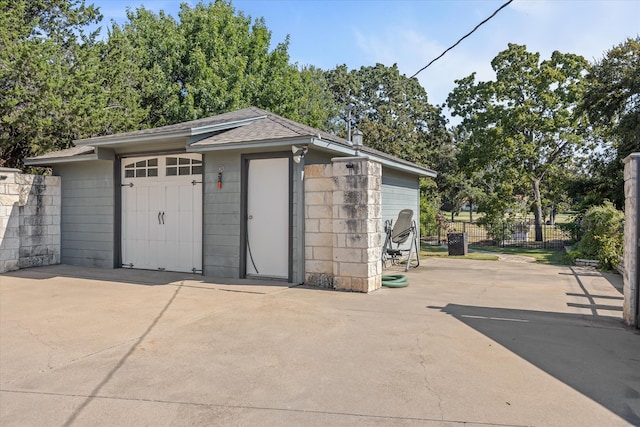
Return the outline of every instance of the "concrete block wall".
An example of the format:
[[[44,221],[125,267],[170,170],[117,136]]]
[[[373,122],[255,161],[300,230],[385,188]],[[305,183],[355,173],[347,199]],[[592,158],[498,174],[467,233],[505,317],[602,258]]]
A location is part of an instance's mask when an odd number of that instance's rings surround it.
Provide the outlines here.
[[[61,203],[60,178],[55,176],[46,176],[22,174],[19,169],[0,168],[0,272],[10,271],[33,266],[56,264],[60,262],[60,209]]]
[[[625,199],[624,252],[623,258],[624,270],[623,275],[624,287],[623,318],[628,325],[639,327],[637,309],[640,284],[638,282],[638,260],[637,253],[639,249],[638,222],[640,219],[640,201],[638,198],[638,187],[640,184],[640,153],[634,153],[625,159],[624,179]]]
[[[381,227],[381,165],[366,158],[335,158],[332,165],[312,165],[305,167],[305,283],[310,285],[361,292],[369,292],[381,287],[382,266],[381,261],[382,232]]]

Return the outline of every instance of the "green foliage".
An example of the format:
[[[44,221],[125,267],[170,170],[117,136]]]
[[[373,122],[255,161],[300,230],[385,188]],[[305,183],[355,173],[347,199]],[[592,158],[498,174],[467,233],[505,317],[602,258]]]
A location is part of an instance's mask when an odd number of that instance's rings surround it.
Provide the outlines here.
[[[389,67],[379,64],[374,66],[362,67],[358,70],[348,70],[345,64],[326,72],[328,88],[340,110],[341,117],[335,117],[334,126],[342,136],[346,135],[344,123],[347,117],[347,106],[352,103],[358,128],[363,132],[365,145],[409,161],[424,165],[433,165],[438,153],[442,146],[450,143],[451,139],[446,129],[446,121],[439,108],[429,104],[426,92],[415,78],[411,79],[400,74],[396,65]]]
[[[101,16],[93,6],[86,6],[84,1],[58,0],[41,1],[21,0],[0,0],[0,93],[0,166],[21,167],[23,158],[69,146],[71,140],[91,133],[92,115],[99,106],[92,95],[100,92],[99,59],[94,48],[95,34],[84,35],[83,27],[100,20]]]
[[[262,19],[253,20],[235,11],[230,2],[222,0],[207,4],[201,2],[192,7],[185,3],[181,7],[178,20],[161,12],[157,14],[142,7],[128,11],[128,21],[121,26],[112,23],[106,42],[95,41],[96,33],[84,35],[85,26],[103,19],[97,9],[81,0],[0,0],[0,89],[3,95],[0,99],[0,166],[21,167],[23,158],[69,147],[72,140],[182,122],[253,105],[315,127],[329,128],[329,118],[336,115],[333,99],[327,88],[324,72],[314,67],[300,67],[289,63],[288,38],[271,50],[271,34]]]
[[[608,269],[612,269],[619,261],[623,253],[624,232],[623,227],[624,216],[623,212],[617,210],[611,202],[607,201],[599,206],[594,206],[588,209],[585,213],[582,222],[582,237],[576,248],[585,258],[591,258],[599,260],[603,268]]]
[[[569,234],[571,242],[576,243],[579,241],[583,233],[582,232],[583,214],[578,214],[573,217],[570,222],[555,224],[559,229]]]
[[[512,238],[512,231],[514,222],[510,218],[498,217],[494,215],[487,215],[476,222],[485,228],[489,237],[497,242],[503,242]]]
[[[624,185],[622,160],[631,153],[640,150],[640,35],[634,38],[630,38],[609,50],[602,59],[592,65],[587,76],[588,88],[579,107],[587,113],[592,123],[596,126],[603,144],[603,150],[595,156],[591,164],[591,174],[584,178],[590,181],[589,185],[585,190],[586,197],[593,202],[601,203],[605,199],[611,199],[618,208],[624,206]]]
[[[543,209],[543,195],[553,193],[544,189],[550,187],[550,181],[560,176],[557,172],[571,163],[577,150],[585,146],[585,124],[582,116],[575,111],[585,87],[583,75],[588,64],[581,56],[554,52],[550,59],[540,62],[539,54],[528,52],[525,46],[509,44],[508,49],[498,54],[491,63],[496,75],[495,81],[475,82],[475,74],[456,81],[457,86],[446,100],[454,115],[462,118],[461,129],[466,135],[461,144],[460,163],[467,171],[480,174],[488,196],[481,204],[481,208],[496,217],[509,211],[515,201],[514,195],[530,195],[531,205],[536,221],[536,240],[542,240]]]
[[[422,237],[438,235],[438,216],[440,204],[440,199],[437,193],[437,188],[433,180],[422,179],[421,183],[420,212],[420,234]]]
[[[118,46],[123,43],[128,44],[135,62],[130,69],[136,70],[131,80],[140,92],[147,113],[143,123],[152,127],[182,122],[250,106],[256,106],[312,126],[325,128],[333,111],[331,96],[326,92],[323,72],[313,67],[299,67],[289,63],[288,38],[271,50],[271,34],[263,19],[252,19],[235,10],[230,2],[221,0],[208,4],[198,3],[193,7],[182,3],[178,21],[162,12],[156,14],[142,7],[128,13],[128,22],[121,27],[113,26],[111,39]]]

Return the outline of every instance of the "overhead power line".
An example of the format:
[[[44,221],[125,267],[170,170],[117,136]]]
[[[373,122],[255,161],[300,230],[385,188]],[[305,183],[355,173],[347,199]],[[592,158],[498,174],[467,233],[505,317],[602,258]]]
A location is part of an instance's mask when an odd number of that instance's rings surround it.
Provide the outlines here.
[[[492,14],[477,25],[468,33],[462,37],[454,44],[441,53],[440,55],[431,61],[425,66],[419,70],[413,75],[410,78],[417,76],[421,72],[427,68],[436,61],[445,55],[449,51],[455,47],[466,38],[476,31],[480,27],[491,19],[504,8],[514,0],[509,0],[506,2],[496,10]]]

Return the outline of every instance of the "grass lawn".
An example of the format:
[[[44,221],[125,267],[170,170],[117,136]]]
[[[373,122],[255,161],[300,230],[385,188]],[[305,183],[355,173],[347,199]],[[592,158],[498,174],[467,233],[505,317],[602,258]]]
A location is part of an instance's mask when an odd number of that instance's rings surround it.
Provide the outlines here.
[[[556,213],[556,224],[565,223],[569,223],[573,219],[574,213],[569,212],[567,213]],[[468,211],[460,212],[460,215],[454,216],[455,222],[463,222],[470,223],[469,213]],[[473,219],[475,223],[480,219],[484,217],[484,213],[473,212]],[[452,220],[451,219],[451,211],[442,211],[443,214],[448,221]],[[533,214],[531,212],[528,217],[533,218]]]
[[[521,256],[527,256],[535,258],[538,263],[560,265],[568,265],[564,260],[566,254],[561,250],[549,249],[527,248],[507,247],[476,246],[469,248],[472,249]]]
[[[446,257],[458,259],[486,260],[495,261],[500,258],[495,255],[479,252],[475,252],[474,249],[479,251],[500,253],[504,254],[522,256],[527,256],[535,258],[537,263],[559,265],[567,265],[564,251],[552,249],[522,248],[510,247],[474,246],[470,246],[468,255],[464,256],[449,256],[447,247],[426,245],[422,245],[420,253],[420,257]]]
[[[420,255],[422,257],[447,257],[455,259],[487,260],[492,261],[496,261],[500,258],[494,255],[475,252],[470,252],[465,256],[449,256],[447,248],[436,246],[423,245],[421,248]]]

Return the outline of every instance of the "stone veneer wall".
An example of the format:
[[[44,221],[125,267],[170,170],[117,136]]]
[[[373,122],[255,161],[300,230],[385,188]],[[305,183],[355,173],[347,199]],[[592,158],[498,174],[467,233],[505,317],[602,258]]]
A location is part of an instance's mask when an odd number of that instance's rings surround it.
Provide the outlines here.
[[[381,287],[382,266],[381,261],[382,232],[381,227],[381,165],[366,158],[335,158],[332,165],[310,165],[305,168],[305,283],[309,285],[361,292],[369,292]]]
[[[304,172],[305,250],[305,283],[312,286],[317,286],[325,288],[334,288],[333,257],[333,165],[329,164],[305,165]]]
[[[22,174],[19,169],[0,168],[0,272],[4,272],[34,266],[56,264],[60,262],[60,213],[61,201],[60,178],[55,176],[46,176]]]
[[[640,209],[640,200],[638,200],[638,193],[640,165],[640,153],[633,153],[625,159],[624,179],[625,201],[624,257],[624,292],[623,317],[626,323],[637,327],[640,326],[637,321],[638,317],[637,309],[638,303],[638,288],[640,285],[638,282],[638,258],[637,254],[639,247],[638,225]]]

